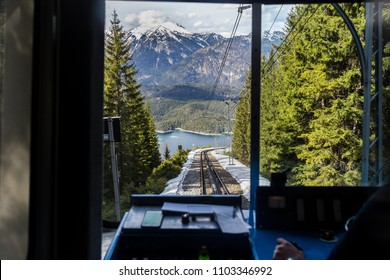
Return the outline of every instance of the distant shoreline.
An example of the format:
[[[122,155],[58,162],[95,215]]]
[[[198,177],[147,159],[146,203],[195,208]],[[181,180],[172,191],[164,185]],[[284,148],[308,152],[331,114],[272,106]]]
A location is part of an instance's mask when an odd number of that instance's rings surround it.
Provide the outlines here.
[[[184,132],[195,134],[202,135],[212,136],[227,135],[226,133],[221,134],[209,133],[197,132],[195,131],[185,130],[181,128],[174,128],[176,129],[166,131],[162,131],[156,130],[156,133],[163,134],[171,133],[175,131],[179,131]]]

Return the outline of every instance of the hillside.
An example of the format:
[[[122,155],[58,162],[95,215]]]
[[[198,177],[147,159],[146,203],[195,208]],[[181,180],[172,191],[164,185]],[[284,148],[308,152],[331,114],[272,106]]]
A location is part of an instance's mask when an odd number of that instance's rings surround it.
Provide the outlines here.
[[[227,132],[228,128],[227,117],[227,105],[222,101],[215,101],[198,100],[184,101],[160,98],[153,98],[148,100],[154,119],[157,130],[162,131],[172,130],[176,128],[181,128],[185,130],[188,130],[207,133],[222,133]]]
[[[227,106],[223,101],[232,99],[236,101],[245,81],[250,63],[251,35],[234,37],[222,72],[217,87],[215,87],[218,73],[230,39],[214,33],[192,33],[177,23],[167,22],[162,24],[143,26],[130,30],[129,39],[133,62],[138,72],[136,77],[141,85],[142,94],[147,98],[158,130],[168,130],[178,127],[194,131],[215,133],[226,132],[227,128],[226,122],[221,124],[220,118],[226,118]],[[274,44],[280,44],[283,33],[279,32],[265,33],[262,40],[263,55],[267,56]]]

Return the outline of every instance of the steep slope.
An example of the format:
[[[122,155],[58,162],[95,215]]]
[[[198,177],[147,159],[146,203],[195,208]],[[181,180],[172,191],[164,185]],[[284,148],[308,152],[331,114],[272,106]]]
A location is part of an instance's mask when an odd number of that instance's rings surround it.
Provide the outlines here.
[[[229,39],[214,33],[192,33],[179,24],[167,22],[166,23],[149,26],[141,26],[131,30],[129,39],[133,56],[134,63],[139,72],[137,77],[143,85],[164,85],[183,84],[206,85],[211,89],[217,77]],[[240,89],[245,79],[250,61],[251,35],[244,36],[238,36],[234,37],[219,83],[222,88],[226,87]],[[266,33],[263,39],[263,54],[267,55],[274,44],[280,44],[283,32]]]

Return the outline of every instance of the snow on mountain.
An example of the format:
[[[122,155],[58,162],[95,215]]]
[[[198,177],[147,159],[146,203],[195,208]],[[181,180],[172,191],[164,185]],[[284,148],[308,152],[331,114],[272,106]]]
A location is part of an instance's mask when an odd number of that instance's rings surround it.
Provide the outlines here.
[[[143,35],[149,36],[155,32],[158,32],[165,33],[163,32],[172,33],[192,34],[192,33],[179,24],[170,22],[164,22],[166,23],[147,25],[143,25],[130,30],[130,32],[138,41]]]
[[[130,40],[134,63],[138,71],[138,78],[141,83],[145,85],[156,84],[179,84],[181,83],[211,85],[215,79],[225,51],[229,39],[214,33],[192,33],[180,25],[172,22],[166,22],[161,24],[142,26],[130,30]],[[245,79],[250,61],[251,35],[244,36],[237,36],[233,39],[233,43],[221,78],[221,84],[229,87],[240,88]],[[262,43],[263,54],[267,55],[274,44],[279,45],[284,32],[276,31],[278,32],[267,32],[263,34]]]
[[[221,62],[229,42],[228,40],[220,40],[214,44],[198,50],[190,56],[185,58],[167,70],[161,80],[164,83],[184,83],[189,84],[193,83],[198,84],[203,84],[214,85],[217,76],[221,66]],[[231,88],[240,89],[246,78],[246,76],[250,62],[251,38],[248,36],[237,36],[233,39],[218,85],[227,86]]]

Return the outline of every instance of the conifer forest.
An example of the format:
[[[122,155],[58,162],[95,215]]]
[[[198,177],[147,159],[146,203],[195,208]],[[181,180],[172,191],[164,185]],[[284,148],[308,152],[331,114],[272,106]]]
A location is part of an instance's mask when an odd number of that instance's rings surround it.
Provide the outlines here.
[[[291,169],[287,185],[324,186],[355,186],[360,184],[361,175],[363,107],[363,87],[359,61],[356,48],[350,32],[342,18],[331,4],[296,5],[288,15],[285,25],[283,42],[262,59],[261,76],[260,133],[260,174],[268,179],[272,173]],[[126,196],[132,193],[160,193],[168,179],[178,174],[188,151],[181,151],[170,158],[168,150],[164,160],[160,157],[156,132],[156,120],[165,131],[178,127],[173,120],[183,119],[183,115],[195,116],[185,129],[196,131],[203,130],[209,125],[216,127],[217,133],[224,132],[226,119],[222,125],[217,118],[201,119],[202,114],[193,110],[215,111],[222,116],[226,107],[219,108],[217,101],[210,102],[187,99],[173,101],[166,99],[152,103],[153,111],[167,113],[167,119],[160,118],[162,114],[153,116],[151,106],[142,94],[142,87],[136,80],[137,67],[133,64],[126,33],[114,11],[109,29],[106,34],[104,92],[104,116],[121,116],[122,141],[117,145],[121,192]],[[232,119],[232,155],[246,165],[250,166],[250,73],[240,93]],[[384,128],[383,143],[390,143],[390,23],[390,4],[386,3],[383,9],[383,112]],[[340,4],[353,23],[364,46],[365,12],[365,2]],[[112,181],[108,179],[105,183],[105,203],[110,204],[112,200]],[[105,177],[111,178],[111,172],[109,148],[105,146]],[[384,175],[389,176],[390,151],[384,147]],[[182,109],[173,109],[179,102]]]

